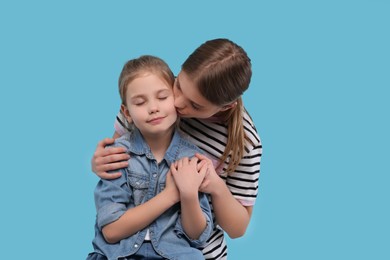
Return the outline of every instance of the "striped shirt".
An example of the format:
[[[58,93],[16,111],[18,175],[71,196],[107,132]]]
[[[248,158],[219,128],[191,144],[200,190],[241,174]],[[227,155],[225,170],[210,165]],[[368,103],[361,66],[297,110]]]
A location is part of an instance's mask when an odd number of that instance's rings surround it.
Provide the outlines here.
[[[252,120],[246,110],[243,117],[245,133],[251,142],[246,142],[245,147],[245,153],[234,173],[227,175],[225,171],[227,168],[228,159],[225,161],[220,170],[217,169],[217,172],[224,181],[232,194],[243,206],[253,206],[255,202],[258,192],[258,184],[260,172],[260,162],[262,154],[262,146],[261,141]],[[186,134],[192,142],[217,160],[223,155],[227,140],[227,125],[193,118],[182,118],[180,122],[180,129]],[[213,212],[214,223],[216,223],[212,234],[202,251],[206,259],[227,259],[227,246],[223,231],[216,222],[214,213]],[[117,133],[122,135],[129,130],[126,120],[122,114],[118,113],[114,127]],[[210,203],[212,209],[211,200]]]

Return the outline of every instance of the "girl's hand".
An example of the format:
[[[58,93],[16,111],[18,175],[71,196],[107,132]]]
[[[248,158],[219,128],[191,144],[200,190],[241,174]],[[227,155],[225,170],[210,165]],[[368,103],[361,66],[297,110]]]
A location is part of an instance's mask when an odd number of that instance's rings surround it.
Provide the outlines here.
[[[189,195],[191,196],[198,193],[199,188],[205,176],[207,169],[204,165],[204,162],[198,165],[198,161],[199,161],[197,157],[193,157],[192,159],[185,157],[171,165],[171,169],[172,175],[180,193],[180,196],[184,196]]]
[[[168,192],[168,196],[173,199],[173,203],[176,203],[180,201],[180,196],[179,191],[174,180],[172,175],[171,170],[167,172],[166,179],[166,185],[164,191]]]
[[[201,154],[196,154],[195,156],[203,163],[207,173],[206,174],[204,179],[199,188],[199,191],[210,194],[219,190],[220,185],[226,185],[223,180],[219,177],[215,170],[214,166],[211,160],[205,156]]]
[[[99,142],[96,149],[94,154],[91,160],[92,171],[96,173],[100,178],[107,179],[113,179],[117,178],[121,176],[121,172],[109,173],[107,172],[111,171],[116,170],[127,167],[128,163],[127,160],[131,157],[125,153],[126,149],[122,147],[109,148],[105,149],[105,145],[106,146],[115,142],[113,138],[106,138]]]

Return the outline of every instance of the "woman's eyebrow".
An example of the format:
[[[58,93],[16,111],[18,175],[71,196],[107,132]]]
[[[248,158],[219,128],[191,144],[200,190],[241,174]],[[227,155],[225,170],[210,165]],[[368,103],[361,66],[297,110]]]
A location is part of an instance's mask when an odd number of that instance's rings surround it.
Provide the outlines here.
[[[202,109],[205,107],[201,105],[186,97],[192,105],[199,107],[198,108],[198,109]],[[179,77],[176,78],[177,86],[180,90],[181,89],[180,86],[180,84]],[[183,93],[182,90],[181,92]]]

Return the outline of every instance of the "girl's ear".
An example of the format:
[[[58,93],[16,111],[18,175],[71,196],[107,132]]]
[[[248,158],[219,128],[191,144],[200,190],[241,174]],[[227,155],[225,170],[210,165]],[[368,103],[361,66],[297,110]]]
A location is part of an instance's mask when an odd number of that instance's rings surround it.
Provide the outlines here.
[[[121,107],[121,111],[122,113],[125,117],[129,124],[132,124],[132,121],[128,108],[124,105],[122,103]]]
[[[235,107],[237,106],[237,101],[234,102],[229,104],[222,107],[221,111],[225,111]]]

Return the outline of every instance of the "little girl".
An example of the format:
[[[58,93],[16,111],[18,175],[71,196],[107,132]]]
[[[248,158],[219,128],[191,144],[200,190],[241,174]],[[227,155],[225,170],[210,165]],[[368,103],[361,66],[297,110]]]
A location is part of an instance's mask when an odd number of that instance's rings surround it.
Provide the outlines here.
[[[95,228],[95,237],[93,241],[94,252],[88,255],[87,260],[99,259],[204,259],[202,252],[198,248],[204,245],[212,232],[213,224],[210,206],[206,194],[198,192],[208,166],[195,157],[201,150],[185,138],[177,129],[177,113],[174,105],[173,90],[174,76],[165,62],[153,56],[142,56],[126,63],[119,78],[119,90],[122,102],[121,111],[129,124],[133,127],[131,131],[116,140],[113,147],[123,147],[130,156],[128,167],[122,169],[120,178],[109,180],[100,179],[95,191],[95,201],[97,212]]]

